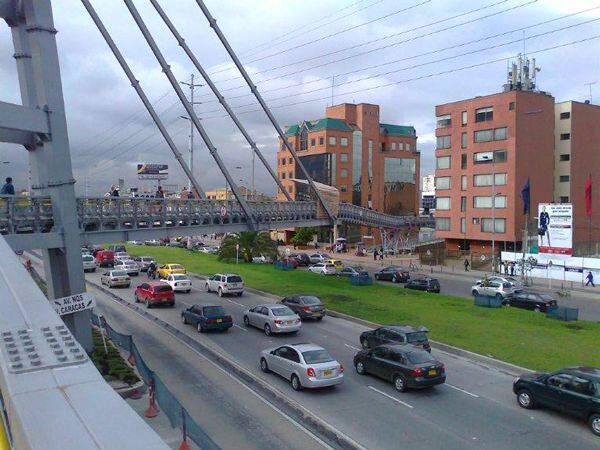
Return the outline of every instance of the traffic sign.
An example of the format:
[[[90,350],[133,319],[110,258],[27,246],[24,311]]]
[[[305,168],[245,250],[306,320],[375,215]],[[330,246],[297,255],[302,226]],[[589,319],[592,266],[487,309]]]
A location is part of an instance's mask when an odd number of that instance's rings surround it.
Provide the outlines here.
[[[222,207],[221,205],[220,214],[223,218],[224,217],[227,215],[227,210],[225,206],[223,205]]]
[[[96,306],[96,301],[94,296],[90,293],[85,292],[83,293],[52,300],[55,311],[60,315],[70,314],[93,308]]]
[[[482,254],[480,257],[481,261],[485,261],[486,260],[486,256]]]

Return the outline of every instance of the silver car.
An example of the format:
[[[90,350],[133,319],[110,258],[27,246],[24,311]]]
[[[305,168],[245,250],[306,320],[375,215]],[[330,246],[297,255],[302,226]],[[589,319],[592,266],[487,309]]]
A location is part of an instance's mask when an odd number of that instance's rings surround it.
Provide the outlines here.
[[[514,277],[508,276],[492,276],[488,277],[489,282],[490,281],[498,281],[503,282],[510,283],[513,288],[514,288],[514,292],[517,293],[523,291],[523,285],[521,281]],[[481,284],[484,280],[479,280],[475,283],[477,284]]]
[[[504,282],[497,280],[492,280],[488,279],[474,285],[471,289],[472,295],[488,296],[493,297],[504,300],[513,297],[514,293],[514,287],[508,282]]]
[[[138,276],[140,272],[140,268],[137,263],[133,260],[129,259],[114,259],[114,269],[125,271],[129,276]]]
[[[323,263],[329,260],[330,256],[326,254],[322,253],[314,253],[309,256],[310,262],[312,264],[319,263]]]
[[[292,344],[261,351],[260,365],[263,372],[267,373],[272,371],[290,381],[292,388],[297,391],[303,388],[319,388],[341,384],[344,379],[344,367],[336,360],[322,347],[308,343]]]
[[[301,329],[301,318],[287,306],[279,304],[267,304],[256,306],[245,311],[243,315],[243,319],[245,326],[253,326],[263,330],[268,337],[274,333],[294,333]]]
[[[116,286],[128,288],[131,283],[131,279],[128,274],[124,271],[118,270],[110,270],[103,273],[101,277],[101,285],[106,285],[111,288]]]
[[[83,254],[82,257],[83,268],[84,272],[95,272],[96,268],[96,265],[94,257],[90,254]]]
[[[135,257],[134,259],[140,268],[140,271],[145,272],[147,271],[150,264],[154,262],[156,266],[156,262],[154,258],[150,256],[141,256],[139,257]]]
[[[333,264],[325,263],[317,263],[310,266],[309,266],[308,270],[311,272],[323,275],[335,275],[338,273],[337,272],[334,265]]]

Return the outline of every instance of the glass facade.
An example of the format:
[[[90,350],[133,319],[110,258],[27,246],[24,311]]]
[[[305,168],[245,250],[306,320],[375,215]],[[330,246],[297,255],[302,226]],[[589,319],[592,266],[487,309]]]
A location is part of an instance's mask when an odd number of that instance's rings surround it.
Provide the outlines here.
[[[335,154],[325,153],[324,154],[310,155],[299,157],[305,167],[309,175],[314,181],[328,185],[335,185],[336,179],[335,175],[336,163]],[[304,178],[297,169],[296,174],[296,178],[300,179]]]
[[[361,192],[362,170],[362,131],[353,131],[352,148],[352,202],[354,205],[361,206]]]
[[[386,157],[384,161],[384,212],[388,214],[398,215],[415,213],[415,198],[417,190],[416,177],[416,163],[414,159],[408,158],[394,158]]]

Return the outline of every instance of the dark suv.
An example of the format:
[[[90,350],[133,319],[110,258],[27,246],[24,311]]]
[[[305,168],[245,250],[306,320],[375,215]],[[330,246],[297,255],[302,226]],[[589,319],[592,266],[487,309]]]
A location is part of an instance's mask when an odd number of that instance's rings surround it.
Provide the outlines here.
[[[417,278],[411,280],[406,283],[404,287],[408,289],[420,290],[422,291],[438,293],[440,292],[440,284],[437,279],[429,278]]]
[[[594,435],[600,436],[600,368],[588,367],[572,367],[549,373],[538,373],[523,375],[517,378],[513,385],[513,391],[517,396],[518,403],[522,408],[531,409],[541,405],[550,408],[569,414],[587,421]]]
[[[405,283],[410,280],[410,276],[409,272],[401,267],[395,266],[390,266],[382,269],[374,274],[375,279],[378,280],[391,281],[395,283]]]
[[[431,348],[427,336],[428,329],[424,327],[417,329],[410,326],[384,326],[376,329],[363,332],[360,336],[360,341],[362,348],[367,349],[376,347],[385,344],[411,344],[421,349],[431,352]]]

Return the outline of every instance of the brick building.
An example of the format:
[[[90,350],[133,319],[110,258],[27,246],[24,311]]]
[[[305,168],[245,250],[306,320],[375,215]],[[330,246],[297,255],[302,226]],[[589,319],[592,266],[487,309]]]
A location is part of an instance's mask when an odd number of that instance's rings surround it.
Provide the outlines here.
[[[380,123],[379,105],[361,104],[344,104],[328,107],[324,119],[305,121],[286,127],[286,136],[314,180],[338,188],[342,202],[347,202],[391,214],[417,214],[419,209],[419,173],[420,155],[416,148],[417,137],[414,127]],[[310,195],[305,184],[295,183],[294,179],[306,179],[281,141],[277,157],[277,171],[283,185],[295,199],[303,199]],[[277,198],[285,199],[280,191]]]

